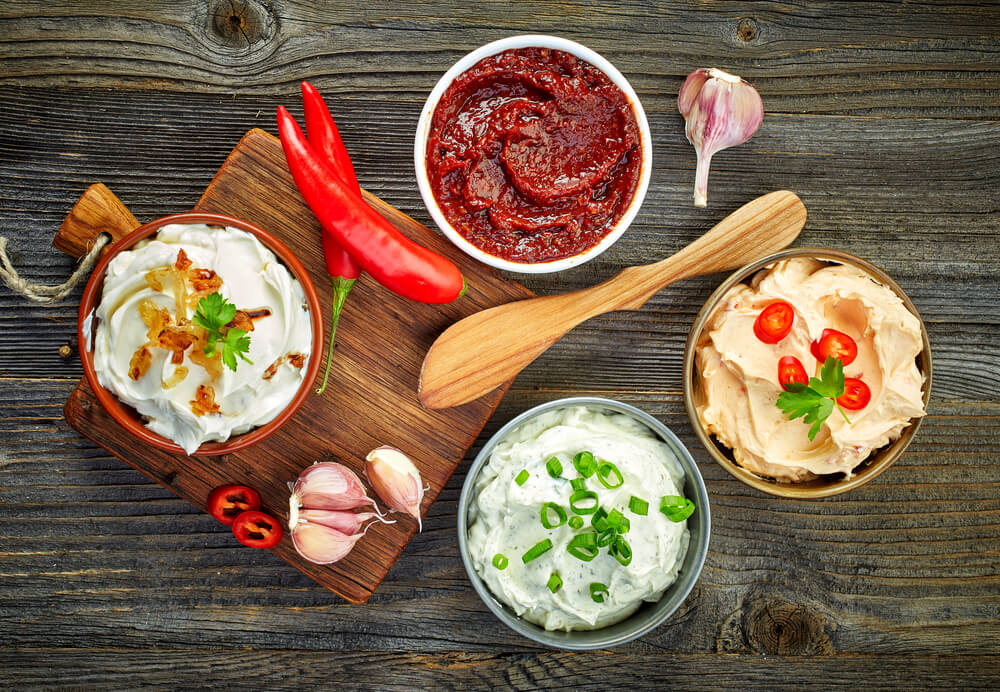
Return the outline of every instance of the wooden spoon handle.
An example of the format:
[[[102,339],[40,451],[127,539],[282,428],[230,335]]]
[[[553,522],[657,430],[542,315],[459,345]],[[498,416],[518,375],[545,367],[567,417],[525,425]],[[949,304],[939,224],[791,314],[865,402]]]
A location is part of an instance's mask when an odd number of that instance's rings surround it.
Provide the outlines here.
[[[81,257],[87,254],[100,234],[105,233],[110,235],[113,241],[105,247],[105,251],[114,243],[141,225],[136,218],[108,187],[101,183],[97,183],[90,186],[79,198],[65,218],[53,240],[53,247],[75,257]]]
[[[670,258],[650,265],[628,268],[604,283],[570,293],[541,297],[510,303],[479,312],[455,323],[437,338],[425,357],[419,384],[419,398],[427,408],[444,408],[468,402],[490,391],[513,377],[566,332],[590,317],[616,309],[637,309],[662,288],[682,278],[739,267],[784,248],[795,239],[805,223],[806,211],[798,197],[786,190],[765,195],[741,207],[700,238]]]

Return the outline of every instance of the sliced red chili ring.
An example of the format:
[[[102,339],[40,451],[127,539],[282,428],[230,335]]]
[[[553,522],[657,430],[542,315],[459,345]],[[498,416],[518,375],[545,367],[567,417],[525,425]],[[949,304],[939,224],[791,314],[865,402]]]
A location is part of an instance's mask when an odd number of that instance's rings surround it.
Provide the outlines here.
[[[809,379],[804,367],[799,359],[794,356],[785,356],[778,360],[778,380],[783,389],[788,390],[787,385],[793,382],[797,382],[807,386]]]
[[[259,493],[254,489],[241,485],[225,485],[213,489],[206,500],[206,510],[216,519],[226,525],[232,525],[237,516],[243,512],[259,510],[261,506],[261,499]]]
[[[776,344],[786,337],[791,331],[794,321],[795,313],[792,305],[784,301],[776,301],[766,306],[757,317],[753,326],[754,334],[761,342],[769,344]]]
[[[845,389],[844,394],[837,398],[837,403],[844,408],[850,410],[860,410],[866,407],[871,399],[871,390],[863,381],[857,378],[845,378]]]
[[[815,358],[821,363],[825,363],[827,357],[833,357],[839,359],[846,366],[853,362],[859,353],[856,341],[850,336],[840,331],[828,328],[823,330],[819,339],[812,342],[810,349]]]
[[[244,545],[255,548],[271,548],[279,543],[283,535],[283,529],[279,521],[270,515],[259,511],[248,511],[240,514],[233,523],[233,533],[237,540]]]

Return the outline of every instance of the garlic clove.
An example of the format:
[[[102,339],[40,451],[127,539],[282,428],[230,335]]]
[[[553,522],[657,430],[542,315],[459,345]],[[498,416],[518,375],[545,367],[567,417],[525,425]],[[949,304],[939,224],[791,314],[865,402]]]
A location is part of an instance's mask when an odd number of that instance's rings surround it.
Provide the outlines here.
[[[689,141],[696,149],[697,163],[694,202],[696,206],[706,206],[708,177],[712,156],[718,151],[747,142],[760,127],[763,117],[763,105],[759,93],[748,83],[737,76],[716,68],[708,69],[701,68],[688,75],[678,95],[678,108],[686,121],[685,133]]]
[[[396,523],[391,520],[387,520],[373,512],[359,512],[339,510],[301,509],[295,514],[296,523],[304,522],[323,525],[349,535],[360,533],[365,522],[374,519],[386,523]],[[294,529],[294,525],[290,525],[290,529]]]
[[[411,514],[418,522],[418,526],[422,531],[422,521],[419,508],[425,492],[419,472],[411,460],[397,448],[384,446],[371,451],[366,457],[365,472],[369,482],[377,495],[387,506],[396,511]]]
[[[375,504],[372,499],[368,497],[360,480],[356,474],[344,465],[334,462],[317,462],[303,471],[292,487],[291,503],[307,509],[348,510]]]
[[[304,559],[317,564],[330,564],[344,558],[349,553],[364,534],[360,533],[349,535],[333,528],[316,523],[301,521],[291,528],[292,541],[296,550]]]

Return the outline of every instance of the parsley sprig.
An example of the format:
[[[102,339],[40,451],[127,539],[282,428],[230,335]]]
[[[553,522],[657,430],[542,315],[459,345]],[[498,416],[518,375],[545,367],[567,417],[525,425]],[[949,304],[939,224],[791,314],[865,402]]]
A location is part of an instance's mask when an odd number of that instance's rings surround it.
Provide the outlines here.
[[[847,423],[851,423],[842,407],[835,400],[844,394],[845,384],[842,360],[828,356],[821,370],[820,378],[810,378],[808,385],[797,382],[791,382],[785,385],[786,390],[778,396],[777,405],[792,420],[803,416],[803,422],[811,425],[808,436],[811,441],[815,438],[823,424],[835,408],[841,413]]]
[[[234,372],[237,367],[237,356],[242,360],[252,365],[254,363],[244,354],[249,351],[250,339],[245,330],[236,328],[226,328],[227,324],[232,321],[236,314],[236,306],[217,292],[204,297],[199,301],[193,319],[194,323],[204,328],[207,332],[207,344],[203,350],[206,356],[212,357],[221,343],[222,362]]]

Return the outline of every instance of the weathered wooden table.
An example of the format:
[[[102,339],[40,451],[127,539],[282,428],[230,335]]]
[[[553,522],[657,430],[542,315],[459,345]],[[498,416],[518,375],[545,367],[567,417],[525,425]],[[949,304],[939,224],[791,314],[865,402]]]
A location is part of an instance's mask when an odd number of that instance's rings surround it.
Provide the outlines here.
[[[254,125],[274,131],[273,109],[283,102],[299,115],[298,80],[308,78],[328,96],[365,187],[418,219],[429,221],[415,185],[411,159],[413,131],[423,100],[440,75],[461,55],[490,40],[519,32],[551,33],[582,41],[614,62],[638,91],[652,126],[655,152],[653,182],[636,224],[607,254],[575,271],[523,280],[540,294],[589,285],[630,264],[666,257],[740,204],[771,189],[795,189],[810,211],[801,242],[855,252],[887,270],[913,298],[930,328],[936,370],[930,415],[904,459],[869,485],[845,496],[817,502],[786,501],[757,493],[731,478],[700,449],[682,408],[680,362],[687,329],[720,275],[670,287],[639,312],[607,315],[577,329],[521,374],[479,441],[527,406],[571,394],[599,394],[636,404],[667,422],[691,448],[710,487],[714,528],[705,572],[679,613],[652,634],[608,653],[573,654],[541,649],[500,625],[471,590],[458,555],[454,519],[464,466],[434,506],[425,525],[367,606],[350,606],[265,552],[239,548],[224,527],[78,437],[62,420],[62,405],[81,373],[73,342],[78,292],[55,307],[39,307],[0,289],[0,686],[311,686],[404,689],[450,687],[664,688],[889,686],[997,687],[1000,681],[1000,6],[994,3],[703,3],[657,7],[644,3],[436,3],[219,0],[47,2],[19,0],[0,9],[0,235],[9,237],[14,263],[33,280],[59,284],[73,263],[48,245],[64,213],[88,183],[104,181],[144,220],[189,209],[240,135]],[[694,160],[675,101],[683,76],[699,65],[726,67],[750,79],[764,96],[765,124],[752,142],[715,158],[707,210],[691,206]]]

